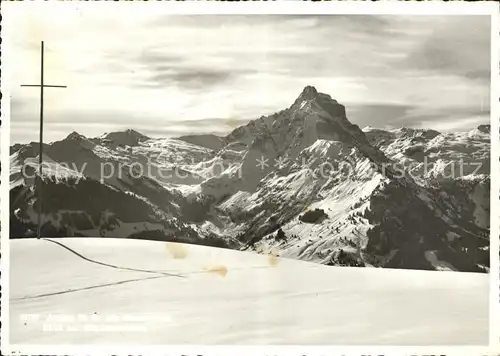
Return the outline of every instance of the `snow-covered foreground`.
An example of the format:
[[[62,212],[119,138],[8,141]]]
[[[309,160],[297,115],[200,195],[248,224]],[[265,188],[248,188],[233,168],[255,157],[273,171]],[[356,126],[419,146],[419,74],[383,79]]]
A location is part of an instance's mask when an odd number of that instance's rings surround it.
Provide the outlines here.
[[[10,341],[14,344],[324,344],[456,345],[454,344],[488,344],[488,275],[469,273],[334,267],[243,252],[200,246],[137,240],[95,238],[11,240]],[[63,246],[73,249],[78,255]]]

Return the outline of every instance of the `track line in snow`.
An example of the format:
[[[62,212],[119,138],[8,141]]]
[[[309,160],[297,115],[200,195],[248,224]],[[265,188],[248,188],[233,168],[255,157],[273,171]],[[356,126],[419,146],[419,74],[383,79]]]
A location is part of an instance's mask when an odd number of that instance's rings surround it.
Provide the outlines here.
[[[148,273],[159,274],[166,276],[177,277],[182,278],[186,278],[186,276],[181,274],[177,274],[169,273],[161,271],[148,270],[138,269],[128,267],[118,266],[94,260],[84,256],[78,252],[74,250],[60,242],[51,239],[43,238],[44,242],[45,241],[51,242],[60,246],[76,255],[81,258],[89,262],[101,265],[112,268],[132,271]]]
[[[160,278],[171,277],[188,278],[189,275],[204,274],[210,274],[217,273],[217,270],[206,268],[201,270],[188,272],[183,274],[178,274],[161,271],[138,269],[114,265],[91,259],[83,255],[62,243],[48,238],[40,238],[42,240],[53,243],[63,248],[86,261],[111,268],[132,271],[156,274],[156,276],[141,278],[131,279],[115,282],[96,285],[66,290],[55,292],[17,298],[13,298],[12,301],[18,301],[34,299],[58,295],[70,293],[105,287],[108,287],[128,283]],[[275,265],[263,265],[259,266],[251,266],[243,268],[232,268],[229,270],[233,271],[253,269],[260,269],[275,268]]]
[[[126,280],[110,283],[102,284],[91,286],[74,289],[72,289],[56,292],[36,295],[32,296],[28,296],[17,298],[12,298],[11,301],[19,301],[31,299],[35,299],[45,297],[64,294],[76,292],[93,289],[105,287],[118,285],[133,282],[147,280],[162,278],[169,277],[165,275],[159,275],[157,276],[139,278]]]
[[[171,273],[159,270],[157,271],[153,270],[149,270],[137,269],[128,267],[118,266],[110,264],[91,259],[83,255],[62,243],[48,238],[41,238],[43,240],[51,242],[60,246],[81,258],[89,262],[94,263],[112,268],[140,272],[158,274],[169,277],[189,278],[186,276],[197,274],[214,273],[215,271],[213,269],[207,268],[201,270],[189,272],[182,274]],[[251,266],[243,268],[231,268],[231,271],[239,270],[258,269],[269,268],[273,268],[274,266],[272,263],[271,265]]]
[[[169,277],[178,275],[175,275],[161,274],[157,276],[139,278],[126,280],[110,283],[101,284],[97,285],[79,288],[66,290],[55,292],[30,296],[26,296],[18,298],[12,298],[11,301],[20,301],[40,298],[58,295],[77,292],[93,289],[118,285],[127,283],[143,281],[149,280]],[[213,273],[217,273],[217,270],[201,270],[187,273],[184,275],[179,275],[182,277],[187,278],[187,275]],[[270,268],[270,266],[254,266],[247,269],[255,269]],[[243,268],[234,268],[231,270],[243,270]]]

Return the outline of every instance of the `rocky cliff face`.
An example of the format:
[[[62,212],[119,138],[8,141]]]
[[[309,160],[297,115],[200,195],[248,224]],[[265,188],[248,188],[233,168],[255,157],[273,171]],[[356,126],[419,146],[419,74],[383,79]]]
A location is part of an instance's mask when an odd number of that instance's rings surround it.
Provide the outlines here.
[[[426,269],[448,269],[466,271],[486,271],[489,265],[489,135],[486,125],[467,133],[443,134],[433,130],[402,129],[394,130],[361,129],[348,120],[344,106],[312,87],[306,87],[290,107],[270,116],[264,116],[236,129],[225,137],[191,136],[179,139],[150,139],[136,132],[112,133],[89,139],[75,133],[63,140],[47,146],[43,181],[44,211],[45,234],[97,236],[137,237],[184,241],[251,250],[334,265],[369,266]],[[37,170],[37,148],[33,145],[11,147],[11,237],[33,235],[37,200],[33,179],[26,178],[20,170]],[[456,166],[466,160],[467,168]],[[476,171],[469,166],[480,163]],[[453,175],[443,175],[452,168]]]

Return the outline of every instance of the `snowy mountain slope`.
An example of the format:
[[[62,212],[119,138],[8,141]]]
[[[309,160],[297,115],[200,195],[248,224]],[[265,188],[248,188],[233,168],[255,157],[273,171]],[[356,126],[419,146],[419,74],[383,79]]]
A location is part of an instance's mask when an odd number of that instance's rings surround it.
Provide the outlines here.
[[[10,342],[14,344],[159,344],[246,344],[461,345],[486,345],[488,341],[488,276],[483,274],[448,272],[411,271],[330,267],[304,262],[224,249],[153,241],[73,238],[44,240],[28,239],[11,241]],[[38,315],[39,319],[26,319],[25,315]]]
[[[474,235],[482,236],[481,240],[474,237],[462,245],[467,249],[476,247],[477,240],[485,242],[477,253],[483,255],[482,260],[488,261],[485,239],[488,235],[489,229],[490,201],[490,125],[481,125],[477,128],[466,132],[452,133],[441,133],[434,130],[412,129],[406,128],[394,130],[382,130],[370,128],[363,129],[371,144],[379,148],[389,157],[408,169],[416,183],[426,188],[425,199],[432,207],[438,207],[449,212],[448,219],[460,221],[451,225],[461,225],[462,233],[458,231],[450,233],[450,241],[456,241],[455,237],[459,235],[463,239],[463,230],[474,231]]]
[[[490,125],[480,125],[479,127],[468,132],[452,133],[442,133],[432,130],[402,129],[387,131],[368,128],[364,129],[366,135],[373,145],[380,148],[387,156],[406,166],[418,184],[438,190],[445,190],[441,194],[454,194],[455,198],[466,197],[461,204],[450,204],[449,209],[474,212],[467,217],[468,220],[474,220],[476,224],[485,229],[489,229],[489,202],[490,172]]]
[[[388,131],[370,128],[364,128],[365,135],[372,145],[379,148],[390,158],[402,163],[418,178],[417,182],[424,182],[432,178],[437,180],[471,175],[488,175],[490,171],[490,125],[480,125],[479,127],[468,132],[450,133],[441,133],[434,130],[414,129],[406,128]]]
[[[221,246],[231,246],[231,239],[222,240],[209,234],[200,237],[197,228],[185,223],[196,213],[197,202],[185,199],[180,191],[165,187],[176,187],[176,183],[193,184],[202,182],[204,178],[195,172],[205,173],[199,163],[214,156],[211,150],[172,139],[152,140],[132,131],[127,131],[122,135],[111,133],[98,138],[90,139],[73,132],[66,139],[45,146],[43,171],[44,213],[41,220],[45,222],[44,230],[47,235],[56,236],[108,236],[131,237],[140,234],[143,238],[166,239]],[[32,236],[35,231],[36,213],[36,197],[33,191],[35,174],[38,170],[38,147],[34,144],[18,147],[11,157],[11,237]],[[136,146],[123,145],[125,141]],[[183,172],[180,178],[175,174]],[[191,204],[195,209],[188,209]],[[190,210],[185,215],[184,210]]]
[[[488,263],[488,241],[483,227],[471,226],[434,202],[433,192],[423,191],[408,174],[399,178],[393,167],[393,162],[380,151],[369,144],[361,130],[347,121],[344,108],[331,98],[308,87],[291,107],[275,118],[269,130],[254,140],[242,164],[243,178],[242,189],[253,194],[234,195],[221,205],[223,212],[231,218],[233,231],[241,233],[237,237],[259,251],[274,251],[283,255],[330,264],[373,265],[402,268],[441,269],[443,264],[459,270],[479,270]],[[299,217],[308,209],[320,209],[325,212],[325,219],[318,223],[303,223]],[[269,166],[261,169],[253,164],[260,157],[272,159],[286,158],[287,163],[281,169]],[[447,236],[453,233],[459,234],[464,240],[450,246]],[[482,252],[469,250],[471,239]],[[434,253],[446,264],[429,258]],[[348,168],[344,174],[338,167]],[[324,167],[330,168],[330,172],[323,172]],[[281,230],[281,237],[274,232]]]
[[[318,93],[314,87],[306,87],[290,107],[270,116],[262,116],[220,138],[212,135],[192,136],[176,139],[151,139],[131,130],[89,139],[74,133],[64,140],[47,145],[44,151],[52,161],[67,168],[64,172],[75,171],[71,184],[52,179],[54,169],[49,168],[45,180],[55,194],[43,217],[53,225],[50,231],[69,235],[126,237],[145,236],[166,240],[199,242],[276,254],[325,264],[467,271],[487,271],[489,264],[489,163],[489,138],[486,125],[468,133],[444,134],[432,130],[402,129],[389,131],[370,129],[362,130],[347,119],[344,106],[326,94]],[[32,228],[35,216],[32,207],[36,200],[33,190],[33,180],[28,182],[18,173],[25,161],[36,169],[37,147],[16,145],[11,148],[11,200],[16,202],[11,225],[17,228],[11,236],[29,236],[25,231]],[[443,177],[438,173],[462,159],[483,162],[482,171],[465,170],[460,176]],[[60,219],[61,212],[94,216],[92,228],[83,229],[70,219]],[[429,173],[422,168],[427,159],[436,164]],[[127,213],[123,212],[122,201],[127,201]],[[82,171],[86,179],[75,180]],[[102,200],[111,195],[114,203]],[[72,197],[69,204],[64,197]],[[134,229],[126,228],[129,222]]]

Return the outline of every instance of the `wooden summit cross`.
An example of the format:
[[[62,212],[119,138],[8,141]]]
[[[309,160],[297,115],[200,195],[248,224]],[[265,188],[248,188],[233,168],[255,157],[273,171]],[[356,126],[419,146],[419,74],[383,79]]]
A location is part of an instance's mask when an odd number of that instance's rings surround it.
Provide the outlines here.
[[[40,87],[40,121],[39,144],[39,186],[34,188],[38,188],[38,210],[37,233],[37,238],[41,238],[41,222],[42,200],[42,187],[41,183],[42,177],[42,168],[43,136],[43,132],[44,94],[44,88],[48,87],[53,88],[65,88],[68,86],[54,85],[50,85],[44,84],[44,43],[45,42],[41,41],[41,57],[40,84],[21,85],[21,87]]]

